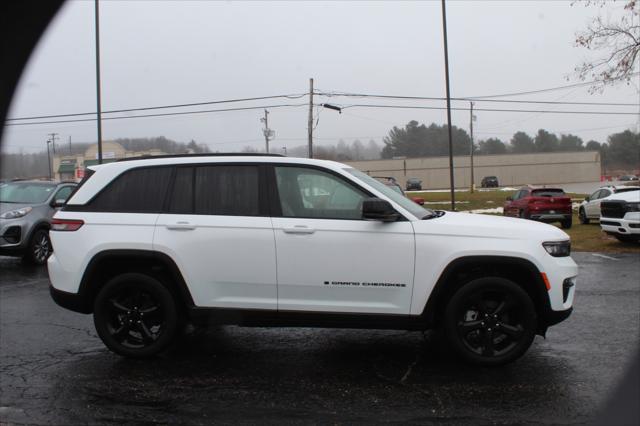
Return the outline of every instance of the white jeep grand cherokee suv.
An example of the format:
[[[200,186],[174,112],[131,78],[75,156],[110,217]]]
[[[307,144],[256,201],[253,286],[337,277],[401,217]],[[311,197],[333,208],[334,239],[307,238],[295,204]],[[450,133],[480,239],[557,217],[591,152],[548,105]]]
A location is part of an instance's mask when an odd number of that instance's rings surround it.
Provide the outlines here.
[[[297,326],[435,330],[463,360],[482,365],[500,365],[522,356],[537,335],[570,315],[578,269],[570,256],[569,236],[554,226],[510,218],[427,210],[362,172],[336,162],[266,155],[191,155],[128,160],[93,167],[77,191],[54,219],[50,235],[55,250],[48,263],[52,298],[61,306],[82,313],[92,313],[98,334],[109,349],[128,357],[152,356],[168,347],[184,321],[251,326]]]

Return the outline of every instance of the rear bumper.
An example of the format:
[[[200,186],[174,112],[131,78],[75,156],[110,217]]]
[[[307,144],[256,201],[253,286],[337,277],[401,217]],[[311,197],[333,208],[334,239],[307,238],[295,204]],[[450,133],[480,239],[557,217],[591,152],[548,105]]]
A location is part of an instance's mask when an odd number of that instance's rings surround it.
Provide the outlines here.
[[[572,218],[572,213],[553,213],[555,214],[547,213],[530,213],[530,219],[535,220],[546,222],[563,221],[568,220]]]
[[[55,303],[64,308],[72,311],[87,314],[92,312],[91,308],[86,301],[80,294],[74,293],[70,293],[56,289],[51,285],[49,285],[50,294]]]
[[[568,309],[560,311],[554,311],[550,310],[545,313],[542,318],[543,324],[547,327],[552,326],[561,322],[568,318],[571,314],[573,310],[573,307],[568,308]]]

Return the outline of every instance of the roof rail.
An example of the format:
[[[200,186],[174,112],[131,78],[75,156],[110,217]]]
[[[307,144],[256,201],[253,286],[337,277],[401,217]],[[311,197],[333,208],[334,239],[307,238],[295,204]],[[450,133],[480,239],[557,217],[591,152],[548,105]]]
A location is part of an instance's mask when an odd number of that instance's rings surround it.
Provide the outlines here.
[[[284,155],[280,154],[254,153],[199,153],[197,154],[177,154],[155,155],[146,155],[134,157],[130,157],[119,159],[116,162],[150,159],[179,158],[198,157],[213,157],[240,156],[284,157]]]

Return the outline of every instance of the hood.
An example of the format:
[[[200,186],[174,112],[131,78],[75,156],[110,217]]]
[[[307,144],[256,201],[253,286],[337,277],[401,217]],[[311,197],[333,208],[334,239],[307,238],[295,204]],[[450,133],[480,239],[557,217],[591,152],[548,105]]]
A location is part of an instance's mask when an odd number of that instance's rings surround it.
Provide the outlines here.
[[[21,208],[30,206],[35,208],[34,204],[14,203],[0,203],[0,214],[2,214],[9,211],[16,210],[20,209]]]
[[[535,241],[551,241],[568,240],[570,236],[555,226],[530,220],[507,217],[468,213],[446,212],[442,217],[412,222],[416,233],[420,234],[447,235],[462,237],[496,239],[523,239]]]

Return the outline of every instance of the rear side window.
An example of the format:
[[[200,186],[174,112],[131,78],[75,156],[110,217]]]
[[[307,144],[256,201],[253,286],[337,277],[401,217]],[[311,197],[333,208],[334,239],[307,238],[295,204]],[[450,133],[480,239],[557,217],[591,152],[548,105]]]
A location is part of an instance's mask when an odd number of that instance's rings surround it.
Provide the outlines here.
[[[218,215],[237,216],[260,216],[260,201],[259,169],[258,165],[212,165],[210,166],[202,166],[177,168],[175,182],[171,191],[171,198],[168,209],[169,213],[178,214]]]
[[[259,172],[257,166],[225,165],[211,166],[196,167],[195,172],[195,214],[216,215],[252,216],[259,216]]]
[[[95,211],[141,213],[158,213],[162,211],[166,191],[171,179],[172,167],[155,167],[129,170],[118,177],[100,192],[89,204],[90,210]]]

